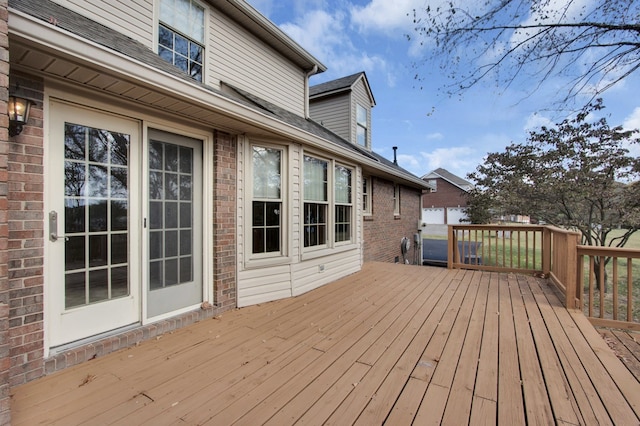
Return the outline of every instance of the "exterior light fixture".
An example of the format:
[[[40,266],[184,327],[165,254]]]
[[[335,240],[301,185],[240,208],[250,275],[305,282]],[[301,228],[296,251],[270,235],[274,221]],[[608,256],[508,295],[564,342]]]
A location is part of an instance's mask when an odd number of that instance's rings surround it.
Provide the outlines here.
[[[23,126],[28,120],[30,108],[33,102],[27,99],[14,96],[9,96],[7,105],[9,120],[9,136],[17,136],[22,132]]]

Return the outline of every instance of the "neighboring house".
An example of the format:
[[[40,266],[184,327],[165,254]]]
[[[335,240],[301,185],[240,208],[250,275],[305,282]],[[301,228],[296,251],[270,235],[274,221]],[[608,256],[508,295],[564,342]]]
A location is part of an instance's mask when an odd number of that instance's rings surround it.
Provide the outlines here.
[[[420,193],[429,186],[422,180],[370,151],[370,109],[374,103],[369,90],[361,104],[368,112],[365,124],[357,105],[349,115],[356,125],[354,134],[345,135],[309,118],[309,77],[326,68],[243,0],[212,2],[190,0],[106,1],[90,0],[9,0],[4,48],[4,95],[24,97],[32,101],[31,115],[21,134],[5,139],[0,156],[0,330],[3,396],[15,385],[238,307],[297,295],[357,271],[367,259],[392,261],[400,255],[400,239],[417,231]],[[367,83],[363,73],[354,90]],[[321,101],[315,94],[310,97],[315,106]]]
[[[422,197],[422,222],[427,225],[440,224],[458,224],[466,219],[464,209],[467,205],[467,194],[474,187],[471,183],[457,176],[442,168],[438,168],[423,176],[422,179],[430,185],[431,189],[425,192]]]

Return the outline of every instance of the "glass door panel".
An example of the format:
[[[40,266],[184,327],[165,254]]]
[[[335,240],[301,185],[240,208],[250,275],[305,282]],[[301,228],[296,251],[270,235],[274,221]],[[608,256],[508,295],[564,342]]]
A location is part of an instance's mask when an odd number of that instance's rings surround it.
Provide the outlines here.
[[[133,235],[139,235],[140,204],[135,192],[139,191],[140,173],[135,164],[139,164],[140,134],[140,122],[96,110],[76,106],[52,99],[50,103],[51,128],[49,136],[50,149],[47,157],[46,202],[49,219],[48,237],[45,241],[45,284],[47,288],[49,312],[49,346],[57,346],[139,322],[141,318],[139,266],[140,247]]]
[[[148,316],[152,317],[202,302],[201,259],[195,255],[200,254],[202,245],[201,216],[202,205],[201,196],[201,164],[202,150],[200,141],[152,130],[149,143],[148,198],[148,244],[149,248],[148,309]]]

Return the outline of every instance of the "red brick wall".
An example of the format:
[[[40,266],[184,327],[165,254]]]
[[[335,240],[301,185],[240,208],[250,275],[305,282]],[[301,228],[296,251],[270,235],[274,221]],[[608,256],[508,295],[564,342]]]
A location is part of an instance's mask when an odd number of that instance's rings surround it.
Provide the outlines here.
[[[10,296],[8,274],[8,241],[7,196],[8,190],[7,155],[9,150],[8,137],[8,122],[7,109],[9,78],[8,38],[8,22],[7,0],[0,0],[0,425],[7,425],[11,424],[10,407],[10,365],[11,361],[10,352],[10,335],[9,328]]]
[[[466,192],[462,190],[458,187],[441,178],[437,179],[437,191],[432,193],[424,193],[422,201],[422,206],[425,208],[438,207],[466,207],[467,203]]]
[[[215,150],[214,165],[215,173],[214,234],[214,288],[216,305],[225,310],[236,306],[237,281],[236,276],[236,250],[237,246],[236,235],[237,226],[236,222],[237,212],[236,193],[237,171],[237,149],[235,139],[227,134],[216,132],[214,146]]]
[[[420,201],[421,191],[407,187],[401,185],[400,194],[400,215],[395,217],[393,196],[394,182],[372,177],[372,216],[364,216],[363,236],[364,240],[364,262],[371,261],[394,262],[396,257],[402,262],[401,243],[402,236],[411,240],[411,247],[407,255],[409,262],[413,264],[415,253],[413,245],[413,236],[417,231],[418,220],[421,218]]]
[[[28,122],[20,135],[11,138],[9,142],[8,165],[8,232],[10,300],[11,376],[10,382],[12,386],[26,382],[42,375],[44,350],[43,341],[44,328],[43,301],[44,220],[43,187],[44,182],[43,165],[43,84],[41,80],[17,74],[11,74],[11,88],[16,87],[17,94],[33,101]]]

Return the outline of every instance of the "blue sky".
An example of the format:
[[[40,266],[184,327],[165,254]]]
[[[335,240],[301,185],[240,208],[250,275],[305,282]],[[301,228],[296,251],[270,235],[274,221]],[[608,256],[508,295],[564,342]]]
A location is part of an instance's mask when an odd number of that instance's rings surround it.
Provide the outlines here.
[[[398,146],[398,160],[400,165],[420,177],[439,166],[463,178],[481,164],[486,153],[501,151],[512,142],[524,142],[529,130],[561,121],[564,117],[556,111],[549,110],[554,99],[567,83],[560,78],[549,80],[542,88],[534,90],[533,81],[525,79],[506,89],[494,86],[490,80],[455,98],[446,97],[437,90],[447,82],[447,75],[435,64],[429,68],[421,68],[422,82],[415,82],[412,64],[425,55],[424,48],[406,38],[412,29],[412,9],[424,7],[426,0],[289,0],[247,0],[251,5],[276,24],[286,33],[328,67],[327,71],[311,78],[312,85],[362,71],[366,72],[376,103],[373,113],[372,129],[373,149],[390,160],[393,156],[392,146]],[[603,97],[608,122],[611,126],[622,125],[630,129],[640,128],[640,76],[638,72],[607,91]],[[635,155],[640,155],[640,150],[635,149]]]

